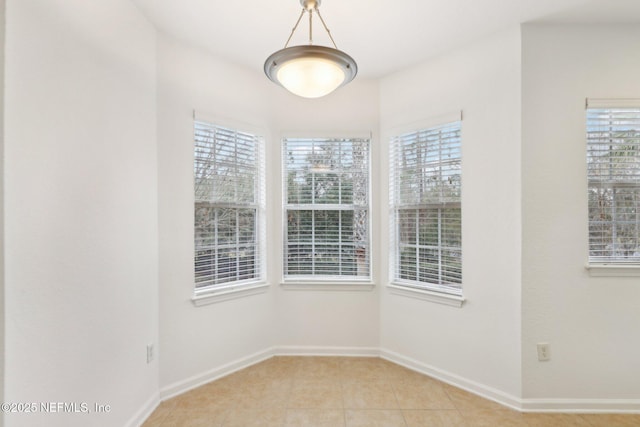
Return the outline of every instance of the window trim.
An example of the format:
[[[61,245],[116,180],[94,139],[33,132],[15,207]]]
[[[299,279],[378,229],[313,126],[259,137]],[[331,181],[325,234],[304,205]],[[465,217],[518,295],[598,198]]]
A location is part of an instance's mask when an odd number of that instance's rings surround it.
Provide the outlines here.
[[[337,280],[333,281],[307,280],[288,280],[280,283],[281,288],[288,291],[348,291],[363,292],[372,291],[375,287],[375,283],[369,280],[355,281],[351,281]]]
[[[396,211],[397,207],[393,199],[396,190],[394,181],[395,159],[391,154],[389,160],[389,205],[388,216],[390,235],[390,247],[388,261],[388,270],[389,280],[386,286],[390,294],[408,297],[461,308],[465,303],[463,283],[461,283],[459,293],[451,291],[451,288],[435,284],[420,285],[413,282],[406,282],[396,276],[397,257],[398,257]],[[455,122],[463,122],[463,110],[458,110],[407,124],[389,128],[385,135],[388,151],[393,152],[393,141],[397,136]],[[462,194],[459,203],[462,215]],[[463,138],[463,129],[461,125],[461,141]],[[460,161],[462,167],[462,153]]]
[[[629,265],[621,264],[607,264],[603,263],[599,264],[591,263],[586,263],[585,268],[591,277],[640,277],[640,265],[634,264]]]
[[[634,260],[631,261],[610,259],[592,260],[590,255],[591,245],[590,233],[588,233],[587,238],[588,243],[586,269],[591,277],[636,277],[640,276],[640,261]],[[640,99],[630,98],[585,98],[585,131],[588,131],[588,113],[590,109],[640,108]],[[587,167],[587,195],[592,187],[590,182],[598,180],[591,178]],[[614,188],[623,188],[627,185],[614,182],[610,185]],[[585,136],[587,155],[587,161],[589,154],[588,155],[589,140],[587,134]],[[591,227],[591,221],[587,218],[588,227]]]
[[[256,221],[256,233],[259,265],[257,269],[255,278],[229,282],[197,288],[195,284],[195,276],[193,281],[191,301],[195,307],[246,297],[267,292],[270,287],[267,278],[268,252],[266,247],[267,225],[266,212],[266,182],[267,178],[266,161],[266,147],[268,142],[267,133],[263,127],[201,113],[194,110],[191,121],[192,131],[192,143],[195,144],[195,130],[197,122],[250,134],[258,139],[259,143],[258,149],[260,158],[257,168],[260,174],[257,186]],[[194,152],[192,148],[192,165],[195,161]],[[194,209],[196,201],[194,197],[193,203]],[[195,246],[191,251],[195,255]],[[196,185],[193,183],[192,188]]]
[[[420,288],[409,286],[400,282],[391,282],[387,286],[391,294],[406,297],[427,301],[458,308],[462,308],[466,300],[462,295],[458,295],[442,292],[437,292],[430,289]]]
[[[372,239],[372,226],[375,213],[373,211],[372,178],[372,163],[374,142],[372,131],[347,131],[343,132],[335,131],[324,132],[312,131],[307,132],[297,131],[282,132],[279,139],[280,177],[281,192],[280,203],[281,232],[280,271],[280,285],[284,290],[349,291],[369,291],[375,287],[373,280],[374,272],[374,245]],[[287,172],[286,155],[286,140],[293,139],[362,139],[367,140],[368,147],[367,158],[367,203],[366,207],[367,215],[368,267],[368,276],[350,276],[328,275],[295,275],[287,276],[286,271],[287,245],[287,190],[285,177]],[[312,204],[313,210],[322,204]]]
[[[270,286],[267,282],[248,282],[241,285],[232,286],[222,289],[208,290],[207,292],[197,293],[192,296],[191,300],[194,306],[198,307],[231,300],[265,293],[269,290]]]

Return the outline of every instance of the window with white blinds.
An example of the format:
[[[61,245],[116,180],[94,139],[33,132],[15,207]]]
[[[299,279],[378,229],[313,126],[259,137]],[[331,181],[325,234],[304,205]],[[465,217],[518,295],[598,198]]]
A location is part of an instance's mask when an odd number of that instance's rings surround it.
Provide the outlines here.
[[[195,251],[194,257],[196,293],[224,288],[263,280],[263,228],[264,196],[263,139],[255,135],[196,120],[194,126],[194,171],[195,205],[194,235]]]
[[[283,174],[285,229],[284,242],[284,279],[354,280],[370,278],[369,189],[370,140],[349,138],[284,138],[283,143]]]
[[[603,107],[592,101],[587,109],[587,155],[588,189],[589,240],[589,264],[640,264],[640,99],[634,107]]]
[[[398,285],[457,295],[462,295],[461,177],[461,122],[457,121],[397,135],[391,138],[391,215],[394,244],[392,267],[392,282]]]

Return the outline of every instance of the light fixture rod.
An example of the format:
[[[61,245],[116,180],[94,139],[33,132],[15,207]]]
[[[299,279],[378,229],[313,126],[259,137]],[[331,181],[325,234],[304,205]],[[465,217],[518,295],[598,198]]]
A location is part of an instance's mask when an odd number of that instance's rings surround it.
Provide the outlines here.
[[[313,43],[313,23],[312,19],[313,9],[310,9],[309,12],[309,45],[312,45]]]
[[[319,9],[316,9],[316,11],[320,20],[324,27],[324,28],[328,35],[335,49],[339,49],[338,48],[331,34],[331,33],[326,24],[320,13]]]
[[[325,22],[320,12],[318,7],[320,3],[319,1],[300,0],[303,7],[302,11],[292,30],[290,35],[285,44],[284,48],[287,48],[294,34],[297,29],[302,18],[305,12],[309,12],[309,44],[313,46],[313,15],[314,9],[317,14],[323,26],[333,45],[335,49],[338,49],[337,45],[334,40],[332,36],[331,32]]]
[[[295,32],[305,12],[305,8],[303,8],[301,13],[295,25],[292,30],[290,35],[285,44],[284,48],[287,48],[289,43]]]

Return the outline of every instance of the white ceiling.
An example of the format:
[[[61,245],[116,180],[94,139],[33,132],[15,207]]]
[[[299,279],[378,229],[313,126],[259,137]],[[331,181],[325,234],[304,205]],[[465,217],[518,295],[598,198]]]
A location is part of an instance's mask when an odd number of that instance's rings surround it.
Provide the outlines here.
[[[407,67],[472,40],[524,22],[559,22],[582,23],[609,22],[640,23],[640,0],[370,0],[366,2],[351,0],[323,0],[320,11],[339,48],[352,56],[358,64],[360,76],[376,78]],[[157,28],[183,41],[203,48],[231,62],[245,65],[260,71],[267,56],[283,47],[302,9],[298,0],[265,0],[256,2],[239,0],[132,0]],[[290,45],[306,44],[308,39],[308,23],[306,18],[300,25]],[[331,45],[319,21],[314,19],[314,40],[316,44]]]

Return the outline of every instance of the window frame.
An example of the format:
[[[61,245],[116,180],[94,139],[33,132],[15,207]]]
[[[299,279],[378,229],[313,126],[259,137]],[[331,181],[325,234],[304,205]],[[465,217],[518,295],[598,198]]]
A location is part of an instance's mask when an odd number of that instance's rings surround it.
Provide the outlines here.
[[[194,199],[193,203],[194,233],[193,262],[192,266],[194,274],[192,302],[195,306],[199,306],[265,292],[268,287],[266,280],[267,255],[266,246],[266,163],[265,151],[266,143],[265,132],[260,128],[245,124],[208,116],[199,115],[194,111],[192,124],[193,158],[193,183]],[[250,210],[254,211],[254,228],[252,242],[239,242],[238,237],[242,230],[239,224],[235,224],[237,234],[236,243],[239,248],[244,243],[255,247],[255,253],[252,258],[254,266],[252,273],[254,277],[246,279],[232,280],[198,287],[195,273],[196,265],[196,211],[198,203],[196,192],[196,151],[198,142],[197,127],[223,130],[227,133],[241,134],[252,139],[255,161],[251,169],[254,173],[253,180],[253,190],[254,200],[250,203],[220,201],[211,203],[213,209]],[[233,144],[237,144],[236,138]]]
[[[593,214],[590,200],[593,191],[599,192],[611,189],[615,194],[615,189],[631,189],[635,194],[636,201],[640,196],[640,179],[634,178],[618,182],[618,178],[600,179],[592,173],[593,169],[589,167],[595,157],[592,152],[598,144],[597,132],[590,130],[597,126],[597,122],[592,122],[596,114],[609,112],[612,121],[616,120],[616,115],[621,115],[627,110],[640,111],[640,99],[609,99],[587,98],[585,104],[585,132],[587,199],[587,215],[588,231],[587,236],[588,246],[586,267],[591,276],[640,276],[640,257],[636,256],[628,257],[602,256],[592,256],[593,246],[599,244],[604,244],[605,240],[596,241],[596,234],[592,228],[593,222],[591,218]],[[636,202],[636,234],[640,228],[638,216],[640,215],[640,203]],[[615,229],[618,222],[615,217],[608,221],[595,221],[603,224],[610,223]],[[634,121],[638,127],[633,129],[640,132],[640,115]],[[620,142],[610,142],[609,154],[615,145],[620,145]],[[614,213],[617,200],[614,196],[612,208]],[[618,141],[626,141],[626,138],[618,137]],[[636,161],[640,161],[640,154],[636,154]],[[636,248],[640,247],[640,240],[638,240]],[[611,128],[609,132],[614,133],[615,128]],[[640,143],[635,149],[640,150]],[[612,134],[610,140],[615,139]]]
[[[372,199],[371,188],[372,178],[371,174],[373,141],[371,133],[359,132],[324,133],[306,132],[302,133],[284,133],[280,139],[280,155],[281,163],[280,180],[281,184],[282,258],[280,263],[281,271],[281,286],[287,290],[310,290],[367,291],[373,289],[373,256],[372,251],[373,247],[371,230],[372,224]],[[343,206],[355,206],[355,204],[327,204],[327,209],[323,209],[323,204],[304,203],[294,204],[288,203],[288,192],[287,179],[289,170],[287,166],[287,141],[340,141],[361,140],[365,142],[367,147],[367,154],[365,159],[367,180],[366,187],[366,205],[364,209],[366,213],[367,271],[366,277],[362,275],[302,274],[287,274],[288,250],[288,212],[299,206],[308,206],[302,210],[319,211],[331,211],[338,210],[347,211],[356,209],[348,209]],[[342,205],[344,208],[335,208]]]
[[[462,213],[462,171],[463,167],[462,144],[462,112],[458,111],[409,125],[392,129],[387,134],[387,139],[389,146],[389,223],[390,236],[389,267],[389,290],[394,294],[413,297],[433,302],[459,307],[464,304],[462,273],[463,268]],[[412,209],[417,212],[423,209],[436,209],[440,211],[449,208],[459,209],[459,227],[457,232],[461,243],[456,247],[460,252],[460,282],[458,286],[449,286],[445,284],[416,280],[404,279],[400,277],[400,259],[401,247],[398,214],[404,209]],[[397,200],[399,189],[397,180],[399,176],[397,152],[402,137],[407,137],[412,134],[418,134],[457,124],[459,157],[456,156],[460,179],[457,200],[444,200],[440,202],[427,201],[416,203],[403,203]],[[438,228],[438,250],[447,250],[440,238],[443,226],[439,215]],[[442,159],[438,155],[438,165],[442,163]],[[444,264],[440,257],[438,265]],[[420,246],[416,240],[416,247]]]

